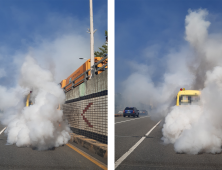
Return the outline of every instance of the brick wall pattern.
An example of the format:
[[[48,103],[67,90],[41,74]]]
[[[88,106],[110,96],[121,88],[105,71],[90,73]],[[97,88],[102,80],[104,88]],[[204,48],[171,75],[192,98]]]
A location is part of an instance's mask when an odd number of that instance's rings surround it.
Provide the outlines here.
[[[108,123],[108,101],[107,90],[104,96],[104,92],[86,96],[72,101],[67,101],[63,106],[63,112],[66,119],[67,119],[70,126],[72,130],[79,134],[89,137],[107,144]]]

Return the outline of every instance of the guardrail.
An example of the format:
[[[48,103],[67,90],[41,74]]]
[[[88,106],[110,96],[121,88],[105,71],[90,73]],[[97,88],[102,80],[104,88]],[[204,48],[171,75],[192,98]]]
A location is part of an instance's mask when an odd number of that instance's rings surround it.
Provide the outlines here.
[[[108,64],[109,63],[104,64],[102,67],[98,68],[97,65],[101,63],[107,59],[108,57],[108,55],[106,55],[102,58],[104,59],[102,59],[98,62],[96,63],[92,66],[93,70],[92,72],[92,76],[95,76],[96,73],[101,70],[105,68]]]
[[[64,92],[66,92],[74,88],[82,83],[83,83],[88,80],[91,76],[91,75],[88,74],[89,70],[90,71],[92,72],[92,76],[93,78],[97,73],[98,75],[98,71],[100,71],[105,68],[108,64],[109,63],[104,64],[102,67],[98,67],[98,64],[102,63],[104,61],[108,58],[108,55],[105,55],[99,62],[95,63],[92,67],[92,69],[89,69],[84,72],[77,77],[71,82],[65,86],[63,88]],[[74,82],[77,80],[81,77],[84,76],[84,78],[76,83]],[[70,85],[71,84],[73,85],[67,89],[65,89],[66,87]]]

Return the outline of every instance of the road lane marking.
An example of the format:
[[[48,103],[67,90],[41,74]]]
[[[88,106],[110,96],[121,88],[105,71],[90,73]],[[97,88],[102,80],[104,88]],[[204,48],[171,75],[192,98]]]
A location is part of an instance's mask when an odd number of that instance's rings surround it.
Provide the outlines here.
[[[137,147],[138,147],[141,142],[142,144],[142,142],[152,131],[161,121],[161,120],[149,131],[148,132],[145,136],[146,137],[143,137],[132,147],[121,157],[115,162],[115,169],[130,155],[136,148]]]
[[[6,126],[0,133],[0,135],[3,133],[6,128]]]
[[[132,137],[130,138],[135,137],[139,137],[137,138],[142,137],[146,136],[144,137],[148,138],[155,138],[153,137],[149,137],[145,135],[141,136],[125,136],[115,135],[115,137]]]
[[[123,121],[114,123],[116,124],[125,122],[129,121],[136,120],[147,117],[151,117],[149,116],[146,116],[142,117],[134,119]]]
[[[107,170],[107,166],[98,160],[89,155],[83,151],[81,150],[69,143],[65,144],[83,156],[98,166],[104,170]]]

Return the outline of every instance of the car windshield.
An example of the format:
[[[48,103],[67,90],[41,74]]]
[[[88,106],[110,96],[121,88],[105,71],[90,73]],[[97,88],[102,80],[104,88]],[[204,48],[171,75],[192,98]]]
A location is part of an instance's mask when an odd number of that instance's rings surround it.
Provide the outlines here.
[[[200,96],[196,95],[181,95],[179,98],[179,105],[192,105],[190,104],[194,105],[192,104],[197,105],[199,104]]]

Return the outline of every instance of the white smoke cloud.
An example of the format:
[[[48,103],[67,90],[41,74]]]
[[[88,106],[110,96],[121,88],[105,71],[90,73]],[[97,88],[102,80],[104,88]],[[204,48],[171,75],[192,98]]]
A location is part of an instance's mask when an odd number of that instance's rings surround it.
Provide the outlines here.
[[[162,138],[166,144],[173,143],[176,141],[184,130],[189,129],[191,128],[193,124],[197,122],[202,112],[201,107],[199,106],[191,105],[193,106],[183,107],[173,106],[171,113],[166,116],[165,121],[166,122],[168,122],[163,125],[163,135],[164,137]]]
[[[222,125],[221,127],[222,118],[221,111],[222,107],[220,103],[222,99],[222,76],[222,67],[215,67],[213,71],[208,71],[207,74],[206,86],[202,91],[201,100],[202,104],[199,106],[192,105],[190,106],[180,107],[174,106],[171,112],[167,115],[163,129],[163,137],[164,143],[173,143],[175,148],[176,152],[193,154],[197,154],[201,152],[214,153],[221,153],[222,137]]]
[[[208,13],[206,10],[199,10],[195,11],[190,11],[186,19],[186,39],[196,51],[197,60],[199,65],[196,68],[196,80],[201,80],[200,82],[196,81],[194,85],[200,83],[203,88],[201,94],[201,106],[191,106],[173,107],[171,112],[166,116],[162,131],[163,131],[163,138],[164,143],[173,143],[174,145],[175,151],[180,153],[197,154],[202,152],[211,153],[221,153],[222,137],[222,128],[221,124],[222,120],[221,111],[222,107],[220,102],[222,99],[222,81],[221,50],[222,44],[220,39],[211,37],[207,30],[210,25],[210,22],[204,20]],[[202,75],[202,78],[197,77]]]
[[[123,81],[122,85],[124,86],[124,90],[122,92],[123,98],[126,100],[121,104],[124,106],[134,106],[139,108],[147,109],[149,113],[153,119],[158,120],[166,116],[168,112],[170,106],[175,105],[175,98],[178,91],[181,87],[189,88],[194,80],[194,76],[190,70],[186,65],[191,59],[190,52],[186,52],[187,48],[182,48],[180,52],[173,51],[167,55],[165,60],[165,64],[167,71],[163,73],[162,77],[163,81],[156,83],[153,82],[152,75],[156,71],[161,71],[162,67],[158,67],[154,71],[152,67],[142,64],[131,63],[130,68],[134,70],[132,74],[125,80]],[[179,70],[181,71],[174,71]]]
[[[78,58],[88,58],[90,52],[89,49],[91,48],[87,48],[87,45],[89,45],[89,39],[88,35],[84,36],[73,34],[65,34],[67,35],[60,36],[53,41],[45,40],[31,51],[34,53],[32,54],[39,57],[37,60],[45,67],[46,67],[50,68],[45,64],[52,63],[53,60],[54,67],[54,71],[53,69],[55,81],[59,83],[62,80],[66,78],[74,71],[85,62],[85,60],[81,60]]]
[[[185,20],[186,26],[186,36],[185,38],[192,46],[197,47],[202,46],[203,44],[206,40],[208,36],[208,34],[207,30],[210,25],[210,23],[209,21],[205,21],[205,19],[208,14],[207,10],[204,10],[200,9],[196,11],[189,10],[189,15],[187,15]]]
[[[4,110],[9,108],[13,106],[17,103],[18,103],[21,98],[20,96],[24,96],[24,92],[26,92],[21,87],[11,88],[7,89],[6,87],[0,86],[0,110]]]
[[[66,79],[69,75],[83,64],[86,60],[81,60],[78,58],[90,58],[90,35],[86,32],[89,27],[89,17],[87,16],[84,18],[82,15],[81,19],[77,16],[64,15],[59,13],[47,13],[44,18],[43,25],[38,25],[30,31],[29,37],[21,37],[20,31],[24,31],[20,26],[21,25],[26,25],[32,21],[32,17],[29,16],[23,20],[24,19],[23,15],[25,15],[24,11],[20,11],[19,9],[16,9],[13,14],[16,20],[19,24],[19,30],[18,35],[20,38],[16,38],[21,40],[21,46],[17,48],[9,46],[12,44],[6,44],[0,47],[0,52],[1,66],[6,72],[5,80],[11,84],[9,85],[13,86],[12,79],[12,75],[16,83],[18,75],[17,75],[27,53],[30,52],[32,56],[39,64],[42,68],[50,70],[53,74],[54,82],[60,83],[62,79]],[[105,42],[105,37],[104,33],[106,29],[106,8],[101,8],[103,9],[95,11],[94,23],[94,27],[97,31],[94,36],[95,43],[94,46],[95,51],[99,51],[98,47],[101,47]],[[7,85],[1,82],[0,81],[0,85]],[[10,66],[10,69],[6,68]]]
[[[19,26],[29,24],[33,17],[26,15],[25,19],[21,16],[25,15],[24,11],[15,10],[13,15],[15,20],[19,23],[18,27],[19,31],[16,33],[21,41],[20,47],[11,47],[10,44],[5,44],[0,47],[0,57],[1,61],[0,76],[1,79],[1,69],[4,70],[2,75],[4,80],[0,84],[0,112],[4,111],[4,115],[0,117],[1,123],[7,126],[6,132],[8,136],[7,142],[10,144],[14,143],[18,146],[30,146],[35,147],[41,150],[60,145],[66,143],[69,138],[69,129],[67,125],[63,120],[62,115],[62,111],[57,110],[58,105],[64,102],[64,96],[63,92],[58,85],[62,80],[66,78],[86,61],[78,59],[81,57],[88,58],[90,53],[90,35],[86,32],[89,25],[89,20],[88,16],[79,18],[76,16],[65,15],[58,13],[47,13],[44,18],[43,23],[33,28],[28,36],[21,37],[20,32],[24,32],[24,28]],[[95,51],[105,43],[105,39],[104,32],[106,28],[106,7],[96,11],[95,10],[94,27],[99,30],[95,33]],[[25,96],[32,90],[31,99],[35,104],[27,108],[25,106]],[[14,38],[14,32],[11,37]],[[26,56],[29,51],[29,57]]]
[[[211,153],[220,153],[222,144],[222,115],[221,113],[222,107],[221,103],[222,99],[222,38],[221,33],[209,33],[209,29],[211,24],[207,19],[208,13],[207,9],[201,9],[197,10],[189,10],[185,20],[185,40],[189,43],[189,47],[185,46],[175,50],[170,49],[170,53],[162,57],[163,63],[149,66],[142,64],[138,64],[130,65],[133,72],[123,82],[124,89],[122,93],[124,101],[123,106],[131,106],[142,107],[147,109],[153,120],[163,119],[162,139],[165,144],[173,144],[175,151],[180,153],[197,154],[202,152]],[[180,88],[184,88],[188,90],[201,90],[201,96],[200,105],[176,106],[176,96]],[[154,81],[155,72],[159,72],[161,77],[158,82]],[[152,55],[157,53],[150,52]],[[145,48],[149,50],[153,48]]]
[[[8,99],[13,99],[14,101],[9,101],[8,102],[12,104],[2,110],[5,112],[1,118],[1,123],[7,126],[5,133],[7,134],[7,144],[15,144],[19,147],[30,146],[39,150],[43,150],[62,145],[67,143],[70,138],[69,134],[70,130],[68,125],[63,119],[63,110],[57,110],[59,104],[63,104],[65,100],[65,95],[63,91],[58,84],[54,82],[53,76],[51,72],[40,67],[37,63],[32,57],[28,55],[22,65],[20,74],[19,83],[17,90],[12,91]],[[25,99],[30,90],[34,92],[31,95],[31,99],[34,104],[29,107],[25,107]],[[8,93],[9,89],[2,88],[3,93]],[[18,96],[17,91],[19,91],[19,95]],[[7,101],[6,99],[3,99],[3,101]]]

